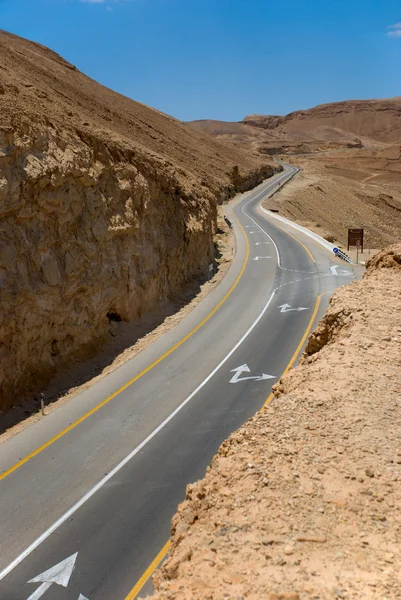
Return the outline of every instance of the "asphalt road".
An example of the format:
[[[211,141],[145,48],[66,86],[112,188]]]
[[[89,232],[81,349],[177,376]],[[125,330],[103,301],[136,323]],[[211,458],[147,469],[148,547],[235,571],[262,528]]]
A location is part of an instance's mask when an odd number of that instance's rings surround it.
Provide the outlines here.
[[[352,270],[311,239],[267,217],[259,208],[260,202],[294,171],[288,166],[286,172],[261,185],[227,209],[236,231],[237,252],[231,268],[221,284],[180,323],[136,357],[40,421],[0,444],[0,600],[124,600],[169,537],[170,522],[178,504],[184,497],[186,484],[200,478],[223,440],[265,404],[273,385],[285,370],[311,326],[319,319],[334,288],[351,280]],[[61,569],[36,577],[69,557],[74,557]],[[331,267],[338,264],[337,276]]]

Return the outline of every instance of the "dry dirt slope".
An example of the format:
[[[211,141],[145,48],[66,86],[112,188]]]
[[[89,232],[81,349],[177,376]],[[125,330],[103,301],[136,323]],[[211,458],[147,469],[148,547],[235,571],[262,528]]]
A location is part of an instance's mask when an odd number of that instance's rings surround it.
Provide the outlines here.
[[[301,223],[333,241],[346,245],[348,228],[361,227],[365,228],[365,245],[374,248],[381,248],[401,240],[401,147],[393,145],[380,150],[366,149],[341,151],[313,156],[294,157],[293,163],[302,169],[289,186],[285,187],[271,199],[265,202],[266,208],[276,209],[284,216]]]
[[[397,600],[401,598],[401,518],[399,509],[401,502],[401,247],[399,243],[381,252],[369,262],[364,278],[340,289],[332,297],[328,311],[309,340],[301,365],[289,372],[276,387],[276,398],[271,405],[246,423],[222,445],[204,479],[188,487],[186,500],[180,505],[172,523],[172,545],[169,558],[155,578],[156,591],[151,600],[228,599],[268,600],[347,599]]]
[[[310,139],[332,140],[345,138],[351,135],[387,143],[397,143],[401,138],[401,97],[388,99],[362,100],[354,100],[320,105],[307,110],[296,111],[285,116],[251,115],[243,119],[245,124],[261,128],[272,135],[289,139]]]
[[[285,116],[272,116],[254,115],[247,117],[240,123],[228,123],[212,121],[198,121],[191,123],[192,127],[209,133],[217,138],[263,154],[290,155],[284,159],[292,162],[304,170],[290,186],[286,186],[266,204],[267,208],[275,209],[285,216],[317,231],[322,235],[344,245],[347,237],[347,229],[353,227],[365,227],[365,238],[372,248],[381,248],[401,239],[401,164],[400,160],[401,118],[401,98],[366,101],[352,101],[322,105],[305,111],[297,111]]]
[[[368,147],[376,143],[387,144],[398,143],[401,138],[401,97],[396,98],[360,101],[354,100],[320,105],[310,109],[296,111],[284,116],[252,115],[245,117],[241,123],[206,120],[189,122],[194,129],[208,133],[222,140],[228,140],[253,146],[277,147],[292,144],[293,151],[297,152],[296,143],[308,143],[319,142],[331,144],[340,143],[346,144],[355,142],[355,138],[361,138]],[[307,151],[307,147],[302,147],[301,152]],[[317,146],[312,144],[311,148],[317,149]]]
[[[109,322],[113,319],[132,320],[179,291],[186,282],[201,275],[214,257],[213,237],[216,230],[216,204],[239,190],[247,189],[273,173],[271,165],[195,131],[177,120],[119,95],[91,80],[49,49],[0,31],[0,408],[6,408],[21,396],[38,392],[53,373],[68,363],[94,353],[109,334]]]

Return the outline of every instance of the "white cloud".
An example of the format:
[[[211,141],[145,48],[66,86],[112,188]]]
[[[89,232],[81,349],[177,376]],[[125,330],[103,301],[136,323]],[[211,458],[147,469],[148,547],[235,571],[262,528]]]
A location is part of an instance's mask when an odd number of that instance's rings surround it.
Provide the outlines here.
[[[399,23],[396,23],[387,27],[388,30],[387,35],[390,37],[394,37],[396,38],[401,37],[401,22],[397,22]]]

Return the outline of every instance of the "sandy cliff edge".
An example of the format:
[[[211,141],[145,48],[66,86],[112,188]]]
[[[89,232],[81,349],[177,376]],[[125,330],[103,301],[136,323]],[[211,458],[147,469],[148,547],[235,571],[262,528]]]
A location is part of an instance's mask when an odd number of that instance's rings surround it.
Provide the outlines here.
[[[275,387],[276,398],[270,406],[256,415],[224,442],[203,479],[187,487],[187,494],[172,522],[172,545],[167,561],[154,577],[156,591],[151,600],[222,599],[248,599],[291,600],[348,598],[401,599],[401,551],[399,543],[401,535],[401,433],[401,243],[382,251],[370,260],[364,278],[337,290],[324,317],[310,337],[300,365],[285,375]]]

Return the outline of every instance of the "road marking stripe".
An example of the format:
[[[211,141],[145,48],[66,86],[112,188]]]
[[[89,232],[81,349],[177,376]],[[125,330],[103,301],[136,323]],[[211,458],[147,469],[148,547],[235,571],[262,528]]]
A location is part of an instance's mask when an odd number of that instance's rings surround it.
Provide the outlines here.
[[[220,369],[249,335],[263,317],[276,293],[276,289],[273,289],[272,293],[260,313],[240,339],[230,351],[213,370],[184,401],[127,456],[55,522],[41,535],[33,542],[2,571],[0,573],[0,581],[6,576],[49,537],[53,533],[66,521],[118,472],[160,432],[192,399],[208,382]],[[238,282],[248,261],[249,253],[249,243],[245,231],[234,214],[236,220],[245,237],[247,248],[247,255],[246,260],[236,281]],[[224,298],[202,323],[206,321],[217,309],[229,295],[236,285],[236,282]],[[159,359],[152,364],[156,364],[162,359]],[[129,385],[128,383],[120,389],[123,389]],[[171,350],[163,356],[166,356],[173,350]],[[192,331],[199,329],[200,325]],[[148,367],[144,372],[152,367]]]
[[[139,592],[140,592],[151,576],[166,555],[169,549],[171,544],[170,539],[163,547],[146,570],[127,596],[126,596],[125,600],[134,600]]]
[[[328,291],[321,294],[317,297],[315,307],[312,315],[307,327],[301,340],[298,346],[288,364],[286,368],[282,374],[280,378],[284,376],[290,369],[297,358],[308,335],[313,325],[318,311],[320,306],[321,301],[321,297],[331,292]],[[272,392],[267,399],[262,410],[270,404],[274,397],[274,393]]]
[[[170,546],[169,541],[158,554],[126,597],[125,600],[134,600],[168,552]],[[317,297],[315,307],[313,313],[302,338],[281,377],[285,375],[292,366],[296,359],[314,322],[320,305],[321,297],[330,292],[326,292],[321,294]],[[265,403],[261,410],[263,410],[270,404],[274,397],[274,393],[271,393]]]
[[[276,226],[281,230],[291,237],[297,242],[301,245],[306,252],[314,263],[316,263],[316,261],[310,250],[307,247],[307,246],[302,243],[298,238],[281,227],[274,225]]]
[[[249,242],[245,232],[235,215],[234,216],[244,235],[246,244],[246,254],[244,262],[238,275],[232,286],[223,298],[207,316],[191,331],[166,352],[147,367],[100,403],[42,445],[19,461],[7,470],[0,474],[0,481],[4,479],[19,468],[44,450],[95,413],[122,392],[171,354],[194,334],[212,317],[228,298],[236,287],[242,276],[249,258],[250,250]]]
[[[196,395],[220,369],[254,329],[267,310],[277,291],[273,290],[269,298],[261,312],[241,338],[230,351],[213,370],[183,402],[161,423],[133,450],[102,479],[92,488],[29,546],[0,573],[0,581],[7,575],[38,547],[67,520],[116,474],[158,434]]]
[[[254,199],[254,197],[242,207],[242,211],[244,215],[251,219],[263,232],[272,240],[276,250],[278,258],[278,263],[281,269],[282,268],[281,264],[278,249],[275,243],[266,231],[249,215],[244,212],[244,208],[253,200],[258,201],[261,194]],[[312,262],[316,263],[316,261],[310,250],[296,237],[292,234],[278,225],[274,224],[275,228],[276,227],[291,237],[302,246],[309,256],[311,258]],[[261,208],[266,214],[270,214],[262,207]]]

